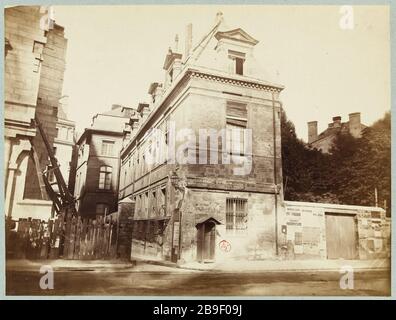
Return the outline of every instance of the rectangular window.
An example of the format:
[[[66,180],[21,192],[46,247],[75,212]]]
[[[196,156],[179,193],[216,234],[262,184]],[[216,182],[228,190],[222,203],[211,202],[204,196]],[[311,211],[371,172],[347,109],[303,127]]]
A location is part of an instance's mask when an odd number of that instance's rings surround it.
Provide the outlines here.
[[[236,68],[235,70],[236,74],[241,75],[243,75],[243,66],[244,60],[240,58],[235,58],[235,62],[236,64],[235,68]]]
[[[108,166],[102,166],[100,167],[99,182],[99,189],[109,190],[111,189],[112,171],[112,167]]]
[[[245,130],[247,127],[247,106],[244,104],[233,102],[228,102],[226,109],[226,150],[228,154],[244,155],[245,151]]]
[[[107,141],[103,140],[102,143],[101,150],[101,154],[105,156],[113,156],[114,154],[114,141]]]
[[[150,208],[151,206],[151,212],[152,216],[156,216],[158,215],[157,204],[157,195],[156,191],[153,191],[151,195],[151,203]]]
[[[166,195],[166,188],[162,188],[160,194],[161,198],[159,204],[159,208],[158,208],[160,217],[161,216],[166,216]]]
[[[234,233],[242,233],[247,230],[247,199],[226,199],[226,228],[227,232]]]
[[[234,64],[234,72],[239,75],[243,75],[243,67],[245,60],[245,54],[243,53],[231,50],[228,51],[229,57],[233,62]]]
[[[149,193],[147,192],[145,192],[144,197],[144,216],[147,217],[148,217],[148,213],[149,201]]]

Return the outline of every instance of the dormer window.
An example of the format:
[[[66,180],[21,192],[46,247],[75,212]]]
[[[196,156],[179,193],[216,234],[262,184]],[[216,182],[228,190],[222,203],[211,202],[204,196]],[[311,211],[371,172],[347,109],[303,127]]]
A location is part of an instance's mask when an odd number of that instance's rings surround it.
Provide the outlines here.
[[[167,89],[177,76],[179,73],[181,69],[181,60],[182,56],[181,54],[176,52],[172,52],[171,48],[170,47],[164,63],[163,69],[166,70],[165,89]]]
[[[233,65],[235,74],[242,75],[243,75],[243,67],[245,60],[245,54],[243,53],[231,50],[229,50],[228,53],[229,58],[233,61]]]

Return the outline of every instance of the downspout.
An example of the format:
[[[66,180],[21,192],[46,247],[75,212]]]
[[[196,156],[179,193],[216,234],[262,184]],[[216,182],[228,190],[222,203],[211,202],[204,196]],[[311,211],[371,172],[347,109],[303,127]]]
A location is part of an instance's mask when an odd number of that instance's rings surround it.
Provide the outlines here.
[[[274,180],[274,194],[275,216],[275,235],[276,255],[277,257],[279,253],[278,250],[278,202],[277,196],[278,192],[277,169],[277,164],[276,159],[277,155],[276,148],[277,150],[276,137],[276,124],[275,117],[276,113],[275,108],[275,100],[274,93],[272,93],[272,97],[273,117],[273,146],[274,144],[273,153],[273,158]]]

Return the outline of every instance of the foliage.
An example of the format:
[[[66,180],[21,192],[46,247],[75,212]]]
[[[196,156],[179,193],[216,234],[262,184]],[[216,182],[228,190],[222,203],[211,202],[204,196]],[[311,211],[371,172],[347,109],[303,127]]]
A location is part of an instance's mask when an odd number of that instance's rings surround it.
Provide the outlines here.
[[[317,150],[308,148],[305,143],[297,138],[294,125],[287,117],[284,111],[282,111],[281,126],[283,173],[286,200],[319,202],[375,206],[375,200],[374,191],[377,187],[378,195],[378,205],[384,207],[384,200],[388,209],[391,205],[391,119],[389,111],[383,118],[364,130],[361,138],[354,138],[348,133],[338,133],[329,154],[324,154]]]

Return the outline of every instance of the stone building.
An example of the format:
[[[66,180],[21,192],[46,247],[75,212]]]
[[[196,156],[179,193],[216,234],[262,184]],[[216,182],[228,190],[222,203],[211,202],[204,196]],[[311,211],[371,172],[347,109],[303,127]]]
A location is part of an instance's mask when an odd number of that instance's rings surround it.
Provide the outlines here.
[[[267,80],[254,56],[254,49],[258,41],[241,28],[228,28],[220,12],[214,24],[202,40],[192,47],[192,26],[188,25],[184,54],[179,52],[177,36],[174,48],[169,50],[163,66],[165,78],[163,83],[153,83],[148,90],[153,99],[148,103],[141,103],[131,117],[129,125],[130,132],[126,132],[124,146],[120,153],[121,159],[119,196],[121,211],[127,199],[135,203],[132,237],[132,257],[141,255],[155,259],[177,261],[211,261],[231,258],[244,259],[258,255],[269,258],[275,257],[278,251],[277,240],[279,233],[277,220],[283,201],[281,189],[280,108],[279,94],[284,87]],[[198,137],[203,128],[216,132],[214,137],[207,132],[195,140],[186,137]],[[162,140],[155,138],[154,132],[162,134]],[[147,161],[152,156],[159,161]]]
[[[334,140],[338,133],[348,133],[357,138],[361,137],[362,130],[367,126],[361,123],[361,114],[358,112],[349,114],[349,121],[345,122],[341,122],[341,117],[339,116],[333,117],[333,122],[328,124],[328,128],[322,132],[323,133],[318,134],[318,125],[317,121],[308,122],[308,144],[311,148],[315,148],[325,153],[329,153],[332,146]]]
[[[77,139],[77,166],[76,170],[74,194],[76,198],[78,211],[83,217],[94,217],[98,215],[104,216],[117,210],[118,181],[119,165],[119,152],[122,146],[123,135],[126,124],[129,120],[132,109],[113,104],[111,111],[97,114],[93,117],[91,127],[86,129],[82,135]]]
[[[67,41],[64,37],[64,29],[52,20],[46,8],[37,6],[18,6],[5,9],[5,100],[5,187],[5,215],[14,218],[29,217],[47,220],[51,216],[52,208],[52,202],[48,198],[39,172],[47,168],[49,163],[46,149],[33,121],[35,117],[40,119],[47,134],[51,145],[53,146],[58,116],[59,99],[61,98]],[[33,162],[33,155],[32,146],[34,147],[37,162]]]

